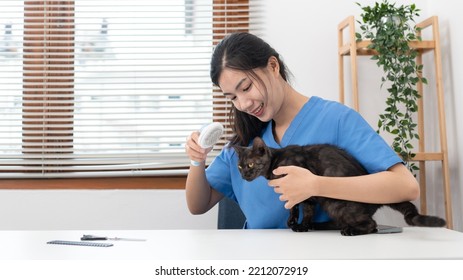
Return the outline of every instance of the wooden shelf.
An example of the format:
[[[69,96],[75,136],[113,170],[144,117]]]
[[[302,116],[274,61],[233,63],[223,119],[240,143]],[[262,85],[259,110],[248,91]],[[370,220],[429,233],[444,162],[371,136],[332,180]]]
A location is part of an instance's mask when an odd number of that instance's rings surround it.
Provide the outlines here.
[[[362,55],[369,56],[373,55],[378,53],[374,50],[370,49],[367,47],[371,44],[371,40],[361,40],[363,41],[359,41],[355,42],[356,55]],[[433,41],[426,40],[424,41],[413,41],[409,44],[412,49],[416,49],[419,51],[424,53],[433,50],[435,47],[435,42]],[[351,52],[351,47],[350,43],[342,45],[339,49],[339,50],[338,54],[344,56],[349,56]]]

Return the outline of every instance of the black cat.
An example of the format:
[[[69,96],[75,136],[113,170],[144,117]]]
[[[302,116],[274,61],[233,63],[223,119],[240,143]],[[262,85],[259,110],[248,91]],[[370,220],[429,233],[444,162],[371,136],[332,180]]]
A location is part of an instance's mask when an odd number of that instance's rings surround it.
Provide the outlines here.
[[[403,214],[407,224],[414,226],[443,227],[447,223],[439,217],[420,215],[415,205],[410,202],[383,204],[371,204],[321,197],[312,197],[291,208],[288,226],[294,231],[305,231],[322,228],[336,228],[341,230],[341,234],[350,236],[366,234],[377,232],[377,223],[372,219],[376,211],[383,206],[387,206]],[[278,149],[267,147],[261,138],[255,137],[252,147],[233,146],[239,157],[238,166],[243,178],[248,181],[253,180],[259,176],[263,176],[267,179],[273,179],[278,178],[271,172],[279,166],[293,165],[305,168],[317,175],[336,177],[342,177],[363,175],[368,174],[358,161],[345,151],[335,146],[326,144],[301,146],[293,145]],[[317,224],[312,222],[315,207],[317,203],[325,210],[332,219],[333,223]],[[298,224],[299,208],[303,204],[303,217],[302,222]]]

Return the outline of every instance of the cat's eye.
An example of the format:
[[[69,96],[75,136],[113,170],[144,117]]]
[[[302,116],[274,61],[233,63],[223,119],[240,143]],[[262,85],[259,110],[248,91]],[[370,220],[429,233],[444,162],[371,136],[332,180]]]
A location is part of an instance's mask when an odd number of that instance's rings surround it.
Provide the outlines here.
[[[249,163],[248,166],[249,168],[253,168],[254,164],[255,163]]]
[[[238,165],[238,169],[240,169],[241,171],[242,167],[241,165],[240,165]]]

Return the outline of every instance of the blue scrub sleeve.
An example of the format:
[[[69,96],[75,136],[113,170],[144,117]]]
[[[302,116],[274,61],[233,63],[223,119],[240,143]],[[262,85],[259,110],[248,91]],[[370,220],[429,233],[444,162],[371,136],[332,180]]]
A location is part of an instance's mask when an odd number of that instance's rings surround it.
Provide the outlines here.
[[[342,135],[342,138],[338,139],[339,146],[343,147],[348,152],[354,156],[366,169],[368,173],[375,173],[386,170],[398,163],[402,163],[403,162],[384,139],[373,129],[359,113],[349,108],[341,119],[340,117],[339,130],[339,136]]]
[[[206,170],[206,177],[211,187],[226,196],[236,201],[236,198],[233,191],[232,184],[230,168],[229,164],[230,162],[230,157],[233,155],[234,151],[225,147],[220,153],[211,163]]]

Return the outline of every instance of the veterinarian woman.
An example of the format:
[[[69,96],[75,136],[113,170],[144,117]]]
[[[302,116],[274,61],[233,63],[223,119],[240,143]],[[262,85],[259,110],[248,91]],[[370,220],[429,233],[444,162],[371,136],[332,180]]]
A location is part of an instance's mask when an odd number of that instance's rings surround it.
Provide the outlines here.
[[[357,112],[337,102],[325,100],[310,92],[298,93],[288,82],[288,72],[278,53],[268,44],[260,38],[248,33],[233,33],[224,38],[215,48],[211,61],[210,75],[213,82],[233,104],[232,113],[234,137],[229,142],[247,147],[255,136],[261,136],[267,145],[274,148],[280,148],[294,144],[301,145],[325,143],[336,145],[351,153],[364,167],[370,175],[351,177],[328,177],[316,176],[308,170],[294,166],[279,167],[273,171],[276,175],[287,174],[283,178],[268,181],[261,176],[250,183],[241,178],[237,165],[237,157],[233,149],[225,147],[206,169],[205,164],[206,155],[211,149],[203,149],[197,144],[199,133],[194,131],[186,140],[185,149],[189,159],[200,162],[200,166],[191,166],[186,183],[186,198],[189,209],[193,214],[202,214],[209,210],[225,196],[237,201],[246,217],[245,228],[287,228],[286,224],[289,214],[289,209],[298,203],[312,196],[318,196],[372,203],[390,203],[416,199],[419,195],[419,186],[415,178],[392,149],[367,123]],[[313,220],[318,223],[329,221],[329,217],[319,208]]]

